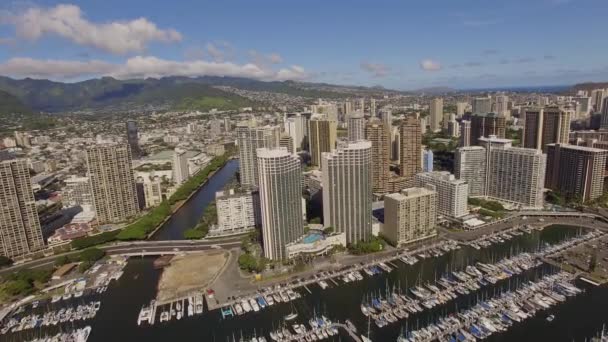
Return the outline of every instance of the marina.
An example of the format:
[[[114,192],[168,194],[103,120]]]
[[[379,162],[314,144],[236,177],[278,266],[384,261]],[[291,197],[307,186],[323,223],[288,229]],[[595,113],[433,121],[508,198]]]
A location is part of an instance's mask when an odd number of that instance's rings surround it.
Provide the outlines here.
[[[466,341],[474,341],[478,339],[485,339],[493,334],[505,331],[510,327],[566,300],[570,297],[580,294],[582,290],[572,285],[574,276],[566,272],[561,272],[556,274],[546,276],[539,281],[525,284],[513,291],[502,293],[496,297],[488,300],[483,300],[469,309],[452,315],[440,317],[436,322],[421,329],[407,332],[397,338],[397,342]],[[549,322],[554,319],[549,317]]]
[[[130,340],[164,341],[177,338],[183,341],[272,341],[270,333],[276,336],[286,328],[291,335],[297,336],[296,326],[301,333],[303,324],[310,339],[330,341],[369,341],[396,341],[399,336],[407,337],[406,332],[413,332],[434,324],[442,317],[465,311],[482,302],[513,291],[526,284],[558,272],[557,268],[543,264],[485,286],[468,294],[453,293],[458,297],[430,308],[420,305],[424,310],[414,313],[408,312],[409,316],[379,328],[371,316],[365,316],[361,311],[362,300],[369,299],[371,294],[386,296],[388,283],[389,294],[398,293],[420,300],[410,289],[419,286],[434,294],[427,284],[445,290],[438,281],[449,274],[448,280],[458,279],[451,272],[467,273],[467,266],[472,265],[486,276],[487,272],[478,264],[495,265],[520,256],[522,264],[527,257],[539,262],[541,257],[552,251],[566,250],[571,246],[591,241],[601,235],[595,231],[572,227],[554,226],[540,231],[535,229],[528,233],[513,236],[510,240],[478,250],[466,245],[444,246],[447,251],[439,245],[400,251],[392,255],[381,258],[371,256],[368,261],[333,271],[324,271],[308,277],[264,288],[231,300],[229,305],[212,305],[207,293],[199,293],[203,299],[201,314],[188,315],[189,298],[180,298],[180,310],[176,303],[153,303],[160,271],[153,268],[153,258],[132,258],[124,270],[124,274],[116,283],[112,282],[104,294],[84,292],[83,298],[90,296],[103,296],[101,308],[94,320],[85,321],[91,328],[89,342],[116,340],[116,331],[121,330],[121,337]],[[596,335],[605,322],[602,315],[595,315],[585,320],[578,320],[572,314],[584,306],[586,310],[600,310],[598,305],[608,305],[608,295],[603,288],[590,288],[577,284],[579,288],[585,287],[586,291],[573,298],[547,309],[546,314],[536,315],[486,337],[490,341],[528,340],[520,336],[544,336],[546,323],[558,329],[549,331],[554,341],[576,341]],[[49,326],[25,331],[7,333],[7,340],[32,340],[32,337],[53,336],[61,331]],[[339,331],[337,335],[310,333],[313,329],[309,320],[315,317],[323,319],[325,329],[333,327]],[[73,297],[50,304],[41,301],[37,310],[43,310],[46,305],[67,306],[81,299]],[[575,326],[585,326],[578,330],[562,330],[564,319]],[[161,312],[168,312],[171,318],[160,323]],[[148,323],[152,310],[141,310],[155,308],[153,324]],[[290,288],[297,298],[290,299],[287,292]],[[243,308],[245,299],[251,309],[247,313]],[[257,303],[259,311],[255,311],[251,298]],[[242,314],[237,313],[237,303],[241,306]],[[182,319],[177,319],[177,313],[182,310]],[[284,302],[280,292],[290,300]],[[547,320],[550,315],[554,315],[552,323]],[[258,302],[258,296],[265,301]],[[142,320],[137,324],[143,311]]]

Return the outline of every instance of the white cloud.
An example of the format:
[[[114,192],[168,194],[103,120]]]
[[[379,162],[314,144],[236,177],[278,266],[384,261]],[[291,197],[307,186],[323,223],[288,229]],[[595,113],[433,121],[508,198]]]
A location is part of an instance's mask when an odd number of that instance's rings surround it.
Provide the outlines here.
[[[96,76],[106,74],[111,72],[115,69],[115,65],[106,62],[95,60],[86,62],[76,61],[50,60],[38,60],[30,58],[13,58],[0,65],[0,74],[5,75],[21,77],[32,77],[62,79],[68,79],[78,77]]]
[[[259,52],[256,50],[249,50],[248,53],[253,63],[260,66],[267,66],[271,64],[279,64],[283,62],[282,56],[277,53],[264,54]]]
[[[140,18],[129,21],[115,21],[107,23],[94,23],[87,20],[78,6],[67,4],[62,4],[51,8],[32,7],[20,13],[7,15],[0,19],[0,24],[7,24],[14,25],[18,37],[34,41],[46,35],[56,35],[70,40],[80,45],[91,46],[110,53],[123,55],[132,52],[140,52],[144,51],[148,43],[155,41],[166,42],[174,42],[179,41],[183,38],[180,33],[172,29],[160,29],[153,23],[144,18]]]
[[[390,68],[389,67],[385,65],[380,63],[362,62],[360,65],[361,68],[366,71],[370,73],[375,77],[383,77],[387,76],[390,70]]]
[[[149,56],[138,56],[127,59],[123,64],[113,64],[101,61],[92,61],[88,62],[61,60],[39,60],[28,58],[14,58],[0,64],[0,74],[16,77],[36,77],[56,79],[75,79],[88,77],[111,76],[121,79],[154,77],[158,78],[168,76],[186,76],[190,77],[203,76],[224,76],[243,77],[264,80],[301,80],[309,77],[304,68],[295,65],[277,70],[270,68],[261,67],[252,63],[240,64],[229,62],[220,62],[200,60],[186,61],[179,61],[167,60]]]
[[[420,66],[423,70],[430,71],[436,71],[441,69],[442,67],[440,63],[436,61],[429,59],[425,59],[420,62]]]

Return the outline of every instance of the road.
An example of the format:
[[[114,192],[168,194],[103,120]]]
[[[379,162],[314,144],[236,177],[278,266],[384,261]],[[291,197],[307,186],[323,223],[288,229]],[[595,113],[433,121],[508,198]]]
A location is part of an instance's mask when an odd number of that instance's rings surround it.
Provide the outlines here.
[[[203,251],[213,249],[230,249],[241,245],[242,236],[235,236],[228,238],[221,238],[210,240],[185,240],[163,241],[149,241],[119,242],[97,247],[105,251],[108,255],[127,254],[138,254],[154,252],[161,254],[164,252],[173,252],[177,249],[180,251]],[[81,252],[78,250],[66,253],[28,261],[0,270],[0,275],[13,272],[23,268],[37,268],[53,264],[57,258],[66,255],[73,255]]]

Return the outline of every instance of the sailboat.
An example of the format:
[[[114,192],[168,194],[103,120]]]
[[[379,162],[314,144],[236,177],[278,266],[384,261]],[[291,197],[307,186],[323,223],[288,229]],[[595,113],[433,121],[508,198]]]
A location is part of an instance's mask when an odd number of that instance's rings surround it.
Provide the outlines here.
[[[361,335],[361,338],[363,342],[371,342],[373,341],[369,338],[370,330],[370,326],[371,318],[372,317],[368,316],[368,325],[367,336],[363,335]]]
[[[294,319],[298,317],[298,313],[293,304],[293,302],[291,302],[291,309],[292,309],[291,313],[285,316],[284,319],[285,321],[289,321]]]

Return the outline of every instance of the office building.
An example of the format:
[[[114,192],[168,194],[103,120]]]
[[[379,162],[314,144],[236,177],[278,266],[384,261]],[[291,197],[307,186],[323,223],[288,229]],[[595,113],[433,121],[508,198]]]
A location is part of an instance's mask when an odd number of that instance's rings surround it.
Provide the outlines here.
[[[96,213],[98,224],[121,222],[136,215],[139,211],[139,207],[134,176],[132,170],[132,164],[130,148],[128,144],[105,144],[96,146],[89,148],[86,152],[86,158],[94,208]]]
[[[408,179],[413,179],[414,175],[421,171],[421,150],[422,136],[419,122],[414,116],[407,116],[402,122],[400,128],[400,175]]]
[[[524,114],[522,119],[524,126],[522,136],[522,147],[543,150],[547,144],[558,143],[565,144],[569,142],[570,122],[570,113],[556,106],[555,107],[535,108],[528,108],[524,110]]]
[[[437,195],[432,186],[422,188],[417,187],[405,189],[398,193],[387,194],[384,198],[384,223],[381,229],[381,235],[393,244],[398,246],[436,236],[437,206]]]
[[[188,162],[187,151],[177,148],[175,148],[173,156],[173,178],[174,182],[178,185],[183,183],[190,177]]]
[[[604,179],[608,150],[590,147],[562,144],[547,144],[547,163],[545,185],[548,188],[558,192],[568,200],[577,199],[584,201],[594,200],[602,195],[604,190]]]
[[[505,117],[494,113],[488,113],[484,114],[479,114],[471,116],[471,132],[470,145],[478,145],[480,137],[488,137],[492,135],[496,136],[500,138],[505,138],[506,134],[506,121]]]
[[[280,148],[273,149],[261,148],[256,151],[259,176],[259,193],[261,214],[262,232],[264,256],[272,260],[279,260],[288,258],[285,249],[286,245],[299,239],[304,233],[302,214],[302,172],[300,160],[298,156],[288,153],[286,149]]]
[[[459,137],[461,132],[460,131],[460,125],[457,120],[456,122],[455,116],[454,114],[450,114],[450,118],[448,122],[447,123],[447,132],[448,136],[455,138]]]
[[[354,142],[365,139],[365,120],[363,112],[354,112],[349,115],[347,119],[347,127],[348,141]]]
[[[388,130],[383,122],[376,118],[369,121],[365,128],[365,139],[371,142],[372,146],[371,156],[372,160],[372,187],[374,193],[383,194],[388,192],[388,182],[390,171],[390,147],[391,143]]]
[[[138,128],[137,122],[133,120],[126,121],[127,141],[130,147],[133,159],[141,157],[142,153],[139,145]]]
[[[428,149],[424,149],[423,153],[422,154],[422,171],[425,172],[433,172],[434,155],[432,150]]]
[[[252,188],[256,187],[258,183],[257,162],[257,157],[256,152],[258,148],[267,148],[271,149],[279,147],[280,131],[279,126],[264,126],[258,127],[251,123],[245,123],[238,124],[236,129],[239,152],[240,182],[244,188]]]
[[[226,132],[230,132],[232,128],[231,121],[230,123],[230,119],[227,115],[223,120],[224,130]]]
[[[478,146],[459,147],[455,153],[454,174],[457,179],[465,180],[469,185],[469,192],[470,196],[485,196],[486,192],[486,152],[485,148]]]
[[[249,191],[241,193],[235,192],[233,188],[226,191],[218,191],[215,196],[217,217],[218,221],[215,231],[225,233],[234,233],[252,230],[261,225],[260,209],[258,193]]]
[[[93,203],[90,186],[90,182],[88,177],[83,177],[71,176],[65,180],[66,185],[62,194],[62,203],[65,208],[79,206],[92,206]]]
[[[138,182],[138,186],[143,187],[143,200],[146,208],[149,208],[160,205],[164,199],[163,196],[163,192],[162,181],[161,177],[147,177]]]
[[[353,143],[348,143],[329,153],[323,153],[322,162],[323,184],[323,211],[325,227],[333,227],[335,232],[346,234],[346,242],[350,244],[371,239],[372,225],[372,143],[364,140]]]
[[[437,194],[437,213],[448,217],[457,218],[465,216],[469,214],[468,208],[469,184],[465,181],[461,179],[456,179],[455,176],[446,171],[439,171],[435,172],[428,172],[417,174],[415,178],[415,185],[418,187],[424,187],[430,184],[434,186]]]
[[[308,148],[308,123],[311,117],[311,113],[286,113],[285,116],[284,130],[292,137],[296,151],[299,151]]]
[[[492,111],[492,98],[488,96],[489,97],[484,97],[474,98],[472,102],[472,114],[474,115],[491,113]]]
[[[0,255],[10,258],[21,256],[45,248],[35,200],[32,188],[29,170],[27,166],[27,161],[23,159],[13,159],[0,162]]]
[[[443,118],[443,98],[435,98],[431,100],[429,108],[430,124],[430,128],[432,132],[438,132],[441,128],[441,122]]]
[[[323,152],[330,152],[334,150],[336,145],[337,131],[337,123],[335,120],[331,120],[324,116],[313,116],[309,122],[310,145],[311,161],[312,165],[319,166],[321,165],[321,157]]]

